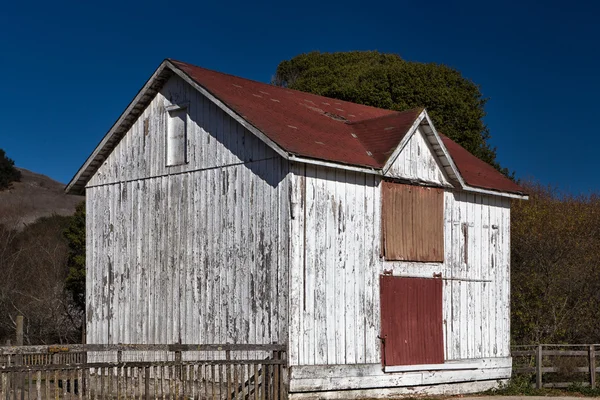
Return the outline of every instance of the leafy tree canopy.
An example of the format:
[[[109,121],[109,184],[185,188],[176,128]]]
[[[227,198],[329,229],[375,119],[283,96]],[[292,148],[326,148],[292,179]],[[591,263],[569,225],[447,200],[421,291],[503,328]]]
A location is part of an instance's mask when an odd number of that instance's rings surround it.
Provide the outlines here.
[[[514,344],[554,343],[597,343],[600,339],[600,321],[597,316],[600,305],[600,196],[596,194],[575,196],[535,183],[525,182],[521,184],[530,195],[530,201],[514,201],[511,207],[511,337]]]
[[[21,177],[20,171],[14,167],[14,161],[6,156],[4,149],[0,149],[0,190],[10,187],[11,182],[19,181]]]
[[[487,99],[482,96],[478,85],[462,76],[458,71],[443,65],[431,63],[427,64],[402,60],[398,55],[381,53],[374,51],[356,51],[352,52],[323,53],[315,52],[299,55],[289,60],[282,61],[279,65],[272,83],[276,85],[357,103],[400,111],[420,107],[426,107],[437,129],[460,144],[479,158],[489,163],[507,175],[508,170],[502,170],[496,160],[495,149],[488,144],[490,133],[482,118],[486,115],[484,108]]]
[[[71,218],[68,228],[64,231],[64,235],[68,242],[69,249],[67,263],[69,270],[66,280],[65,288],[71,295],[75,304],[83,314],[85,311],[85,279],[86,273],[85,269],[86,249],[86,231],[85,208],[85,202],[81,202],[76,208],[75,214]]]

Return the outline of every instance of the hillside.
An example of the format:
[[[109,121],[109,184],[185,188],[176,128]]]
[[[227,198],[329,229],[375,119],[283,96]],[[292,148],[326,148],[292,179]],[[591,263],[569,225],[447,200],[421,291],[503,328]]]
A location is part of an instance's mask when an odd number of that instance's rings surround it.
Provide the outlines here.
[[[41,217],[55,214],[60,215],[72,215],[77,204],[86,198],[83,196],[67,195],[63,192],[65,185],[54,180],[44,175],[38,174],[25,169],[19,169],[22,175],[21,182],[13,182],[11,189],[0,191],[0,224],[19,230]]]

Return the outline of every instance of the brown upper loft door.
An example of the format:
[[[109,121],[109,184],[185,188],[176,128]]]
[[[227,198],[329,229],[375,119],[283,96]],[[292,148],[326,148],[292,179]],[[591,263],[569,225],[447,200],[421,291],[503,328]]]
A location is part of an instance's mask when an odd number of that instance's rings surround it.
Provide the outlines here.
[[[381,324],[382,350],[382,362],[384,366],[431,364],[440,364],[444,362],[443,334],[442,323],[442,279],[414,278],[405,278],[381,275],[380,281]]]

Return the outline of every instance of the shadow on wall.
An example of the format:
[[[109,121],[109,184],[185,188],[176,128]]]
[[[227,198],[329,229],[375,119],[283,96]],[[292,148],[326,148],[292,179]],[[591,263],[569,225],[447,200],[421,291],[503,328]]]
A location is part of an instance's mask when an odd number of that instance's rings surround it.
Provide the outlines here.
[[[166,87],[161,90],[161,94],[172,103],[186,103],[193,104],[187,98],[187,93],[193,93],[195,104],[202,108],[201,112],[189,112],[188,117],[192,124],[202,129],[210,137],[206,138],[195,138],[197,143],[209,143],[214,140],[242,163],[237,163],[220,165],[206,168],[206,170],[215,169],[222,170],[223,190],[237,179],[237,168],[230,172],[228,167],[242,165],[270,186],[274,188],[280,184],[289,172],[289,162],[284,159],[261,140],[200,93],[191,88],[183,94],[181,88],[172,88]],[[187,130],[193,134],[198,134],[197,129]],[[187,151],[195,151],[192,147]]]

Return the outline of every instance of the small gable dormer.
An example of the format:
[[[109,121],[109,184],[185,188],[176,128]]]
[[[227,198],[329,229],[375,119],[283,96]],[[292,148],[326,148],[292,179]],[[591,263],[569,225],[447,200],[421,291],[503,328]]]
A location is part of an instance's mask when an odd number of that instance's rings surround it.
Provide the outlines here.
[[[450,181],[444,168],[424,134],[422,127],[418,127],[407,139],[396,158],[391,163],[389,168],[386,173],[386,177],[413,182],[430,184],[442,186],[452,186]]]

